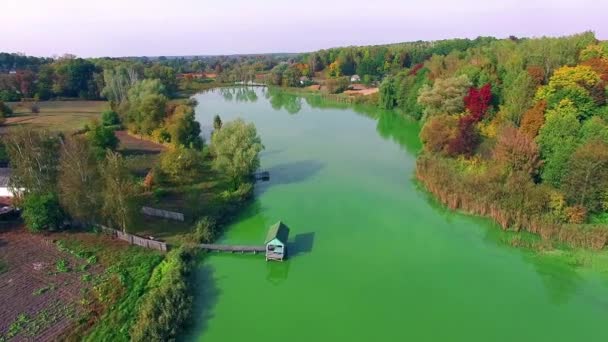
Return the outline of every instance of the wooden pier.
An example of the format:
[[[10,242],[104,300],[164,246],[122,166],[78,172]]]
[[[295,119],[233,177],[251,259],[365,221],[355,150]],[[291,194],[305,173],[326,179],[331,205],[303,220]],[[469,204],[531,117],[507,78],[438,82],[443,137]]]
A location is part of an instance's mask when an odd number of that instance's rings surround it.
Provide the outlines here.
[[[199,247],[206,250],[223,252],[236,253],[250,253],[257,254],[258,252],[262,253],[266,251],[266,247],[263,245],[233,245],[211,244],[200,244]]]
[[[257,254],[258,252],[265,253],[266,261],[274,260],[283,261],[287,255],[286,251],[289,228],[280,221],[279,221],[270,227],[263,245],[237,245],[215,244],[199,244],[198,247],[205,250],[212,251],[236,253],[250,253]]]

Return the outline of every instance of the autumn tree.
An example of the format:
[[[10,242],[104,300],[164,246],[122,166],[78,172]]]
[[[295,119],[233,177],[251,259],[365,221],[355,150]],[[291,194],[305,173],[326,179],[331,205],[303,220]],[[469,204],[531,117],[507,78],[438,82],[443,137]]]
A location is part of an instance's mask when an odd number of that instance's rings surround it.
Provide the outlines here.
[[[522,132],[533,138],[537,136],[540,129],[543,126],[545,119],[546,101],[542,100],[537,102],[534,106],[526,111],[523,115],[521,122],[520,128]]]
[[[58,185],[58,194],[61,205],[71,218],[80,222],[93,222],[97,216],[101,203],[100,193],[101,191],[100,173],[98,167],[96,153],[87,139],[82,136],[70,136],[62,141],[60,151]]]
[[[498,136],[493,152],[493,156],[497,163],[501,165],[510,172],[522,172],[528,175],[533,176],[537,171],[541,165],[539,149],[533,138],[512,126],[506,126]]]
[[[134,212],[134,197],[137,192],[136,186],[122,156],[112,151],[108,151],[103,165],[102,180],[102,190],[101,194],[102,200],[102,213],[104,218],[106,218],[108,223],[121,229],[126,232],[133,218]]]
[[[579,65],[574,67],[566,66],[557,69],[551,78],[548,85],[541,87],[537,92],[535,98],[538,100],[546,100],[549,109],[555,108],[560,105],[562,100],[567,99],[572,102],[578,113],[578,117],[582,119],[590,117],[597,106],[596,102],[592,96],[591,90],[596,88],[600,81],[598,74],[593,71],[591,67],[583,65]]]
[[[448,153],[453,156],[460,155],[464,155],[471,156],[480,141],[480,138],[476,128],[476,123],[479,121],[472,115],[468,114],[460,117],[458,120],[458,129],[455,138],[451,140],[448,146]]]
[[[171,143],[177,146],[183,146],[191,148],[199,149],[203,147],[203,140],[201,136],[200,137],[201,131],[200,125],[196,119],[194,110],[191,106],[183,105],[178,105],[174,110],[172,115],[166,120],[165,126],[171,137]]]
[[[425,151],[433,153],[438,153],[446,155],[449,153],[448,145],[455,139],[458,133],[458,118],[454,116],[444,115],[438,115],[428,119],[421,130],[420,137],[425,149]]]
[[[472,116],[473,121],[478,122],[485,116],[487,112],[490,107],[490,103],[492,99],[491,84],[488,83],[480,88],[470,87],[468,94],[464,98],[465,107],[469,113],[470,116]]]
[[[580,205],[584,207],[590,212],[595,212],[602,208],[602,199],[608,186],[608,144],[600,140],[592,140],[580,146],[574,153],[570,159],[565,172],[562,188],[569,202],[575,205]]]
[[[16,128],[3,138],[7,153],[11,162],[12,173],[11,178],[11,186],[19,193],[22,189],[26,196],[31,193],[54,193],[55,191],[57,176],[57,168],[59,156],[59,139],[55,135],[43,130],[34,130],[27,128]]]

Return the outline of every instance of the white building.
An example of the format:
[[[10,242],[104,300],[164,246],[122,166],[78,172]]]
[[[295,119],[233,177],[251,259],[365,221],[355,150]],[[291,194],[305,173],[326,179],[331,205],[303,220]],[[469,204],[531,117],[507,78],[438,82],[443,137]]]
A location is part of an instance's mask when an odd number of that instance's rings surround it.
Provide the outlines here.
[[[360,76],[358,75],[352,75],[350,79],[351,83],[360,82],[361,80]]]
[[[10,168],[0,168],[0,197],[12,197],[14,196],[12,192],[9,187],[9,180],[11,171]]]

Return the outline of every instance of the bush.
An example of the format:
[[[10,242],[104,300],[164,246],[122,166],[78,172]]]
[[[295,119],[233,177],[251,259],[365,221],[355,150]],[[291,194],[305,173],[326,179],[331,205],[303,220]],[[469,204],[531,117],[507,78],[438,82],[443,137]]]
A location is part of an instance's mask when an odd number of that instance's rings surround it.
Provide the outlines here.
[[[326,88],[329,93],[334,94],[340,93],[347,89],[349,85],[349,81],[348,77],[340,77],[336,78],[331,78],[326,80],[325,84]]]
[[[1,121],[3,117],[4,118],[8,117],[13,114],[13,112],[9,106],[7,105],[2,101],[0,101],[0,119]]]
[[[229,191],[227,190],[221,193],[222,199],[227,202],[242,202],[250,198],[253,192],[253,184],[248,182],[240,183],[237,189],[233,191]]]
[[[194,234],[194,241],[198,243],[210,243],[214,240],[216,233],[216,221],[212,218],[208,217],[204,217],[196,223]]]
[[[40,113],[40,108],[38,104],[36,103],[34,103],[30,105],[30,109],[31,113],[37,114]]]
[[[148,293],[142,300],[138,316],[131,330],[131,341],[160,341],[175,340],[190,316],[192,305],[191,284],[189,280],[194,260],[193,253],[182,248],[178,248],[168,253],[164,261],[155,268],[146,288]]]
[[[64,216],[60,206],[58,198],[55,194],[48,193],[46,194],[31,194],[27,195],[23,204],[23,215],[27,228],[34,232],[37,232],[45,230],[55,230],[59,228]]]
[[[116,126],[120,124],[120,119],[117,113],[111,110],[107,110],[102,113],[101,119],[103,127],[104,126]]]

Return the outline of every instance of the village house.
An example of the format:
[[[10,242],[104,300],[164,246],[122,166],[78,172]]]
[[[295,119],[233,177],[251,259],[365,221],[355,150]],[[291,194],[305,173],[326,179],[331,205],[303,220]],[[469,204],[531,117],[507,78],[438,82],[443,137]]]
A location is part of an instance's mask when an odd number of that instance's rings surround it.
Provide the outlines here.
[[[352,75],[350,79],[351,84],[352,83],[361,82],[361,79],[359,75]]]
[[[11,174],[10,168],[0,168],[0,197],[14,197],[12,192],[9,187],[10,172]]]

